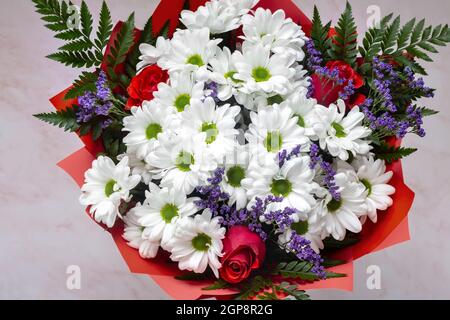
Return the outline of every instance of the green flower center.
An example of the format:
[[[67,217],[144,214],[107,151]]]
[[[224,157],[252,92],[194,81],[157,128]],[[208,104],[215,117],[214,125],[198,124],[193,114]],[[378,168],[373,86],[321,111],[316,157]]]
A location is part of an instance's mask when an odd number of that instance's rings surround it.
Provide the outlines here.
[[[264,142],[264,146],[265,146],[268,152],[277,152],[281,150],[282,144],[283,142],[282,137],[279,131],[274,131],[266,133],[268,134]]]
[[[173,218],[178,216],[178,207],[172,204],[167,204],[161,209],[160,213],[162,218],[166,223],[170,223],[171,222]]]
[[[286,197],[287,196],[291,193],[292,189],[292,183],[288,180],[284,179],[278,180],[273,179],[271,186],[271,191],[273,195]]]
[[[271,77],[271,75],[268,69],[260,66],[255,68],[252,71],[252,76],[256,82],[263,82],[268,81]]]
[[[294,115],[298,117],[298,121],[297,122],[298,126],[302,127],[303,129],[305,126],[305,121],[303,117],[304,116],[302,116],[298,114]]]
[[[236,188],[241,186],[241,182],[245,177],[245,171],[242,167],[238,166],[234,166],[234,167],[229,168],[226,174],[228,181],[228,182],[231,186]]]
[[[202,58],[199,54],[194,54],[189,57],[186,62],[188,64],[195,65],[200,67],[204,65],[204,62]]]
[[[158,134],[162,132],[162,128],[159,124],[155,123],[151,123],[153,124],[149,124],[146,130],[146,136],[148,140],[155,139],[156,139]]]
[[[180,112],[184,111],[185,107],[190,103],[190,99],[191,99],[190,95],[186,93],[187,94],[180,94],[176,99],[174,103],[175,106],[178,112]]]
[[[243,82],[242,80],[238,79],[235,78],[235,73],[236,75],[237,71],[230,71],[226,73],[225,73],[224,77],[227,79],[231,79],[233,82],[238,83]]]
[[[327,209],[331,212],[333,213],[337,211],[341,208],[342,204],[342,200],[338,200],[332,199],[327,205]]]
[[[307,233],[309,228],[309,226],[308,221],[301,221],[291,224],[291,229],[297,233],[299,235],[303,235]]]
[[[365,186],[365,187],[368,192],[368,195],[371,195],[372,191],[372,185],[367,179],[363,179],[359,181]]]
[[[215,141],[217,136],[219,132],[215,123],[203,123],[201,129],[201,131],[206,133],[206,143],[209,144],[213,143]]]
[[[110,197],[115,191],[114,192],[114,187],[116,183],[116,181],[112,179],[106,183],[104,192],[105,192],[106,197]]]
[[[192,245],[196,251],[207,251],[211,244],[211,237],[204,233],[201,233],[192,239]]]
[[[189,166],[195,163],[194,156],[190,153],[185,151],[181,151],[178,156],[175,162],[176,167],[181,171],[185,172],[189,172],[191,170]]]
[[[336,132],[336,137],[341,138],[343,138],[347,136],[347,133],[346,135],[344,127],[340,124],[336,122],[333,122],[332,125]]]

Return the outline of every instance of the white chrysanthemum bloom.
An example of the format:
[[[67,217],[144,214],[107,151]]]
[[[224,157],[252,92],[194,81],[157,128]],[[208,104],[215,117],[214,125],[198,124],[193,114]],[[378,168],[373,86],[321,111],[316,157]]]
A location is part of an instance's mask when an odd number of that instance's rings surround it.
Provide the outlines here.
[[[199,198],[187,198],[185,194],[174,188],[170,189],[166,188],[161,189],[156,185],[152,183],[149,187],[150,191],[146,191],[146,199],[142,205],[131,209],[134,215],[138,217],[138,221],[141,226],[145,227],[142,236],[152,242],[160,243],[162,248],[166,250],[170,250],[168,244],[174,235],[176,223],[178,220],[196,213],[197,208],[194,202]]]
[[[219,49],[215,57],[210,60],[211,72],[209,75],[210,80],[215,81],[218,85],[218,97],[221,101],[225,101],[231,98],[236,91],[236,87],[240,85],[240,80],[233,78],[237,72],[237,68],[234,64],[234,54],[233,56],[228,48],[224,46],[223,50]]]
[[[338,157],[345,161],[349,159],[349,153],[364,155],[368,153],[371,148],[369,144],[370,141],[363,139],[368,137],[371,133],[370,129],[362,125],[364,114],[360,112],[359,107],[355,107],[345,116],[346,107],[344,101],[338,100],[337,105],[332,104],[328,107],[317,105],[315,106],[316,119],[314,125],[321,149],[326,150],[334,157]]]
[[[177,120],[174,114],[174,109],[157,103],[157,102],[153,100],[151,101],[144,101],[141,107],[133,107],[131,110],[132,115],[123,119],[124,131],[129,133],[122,140],[127,147],[127,151],[136,154],[138,159],[143,159],[158,146],[158,136],[165,133],[176,125]]]
[[[128,158],[124,157],[116,166],[109,157],[101,156],[92,162],[92,168],[85,173],[85,183],[81,189],[82,193],[79,199],[81,205],[90,206],[90,212],[98,223],[104,223],[107,227],[112,228],[119,213],[119,206],[122,200],[128,202],[131,198],[129,192],[140,182],[141,177],[137,175],[130,175],[131,168],[128,165]]]
[[[141,182],[142,182],[148,185],[151,181],[153,178],[151,171],[153,168],[144,160],[138,159],[135,153],[133,152],[129,152],[127,149],[127,152],[123,154],[116,156],[119,161],[123,159],[124,157],[128,157],[128,162],[129,166],[131,169],[131,174],[134,175],[139,175],[141,178]]]
[[[287,244],[291,239],[293,232],[303,237],[311,242],[310,246],[317,254],[325,247],[322,240],[323,226],[323,220],[314,218],[312,213],[307,214],[305,213],[300,213],[298,221],[293,223],[289,228],[279,235],[278,239],[278,243],[282,246]]]
[[[220,185],[222,190],[230,196],[229,203],[230,206],[236,203],[236,209],[240,210],[246,207],[248,202],[246,189],[242,185],[242,180],[246,177],[249,164],[249,153],[246,146],[242,146],[235,143],[233,151],[226,153],[224,164],[225,170],[223,179]]]
[[[295,76],[295,69],[292,67],[295,59],[291,55],[281,54],[275,54],[271,55],[270,49],[266,48],[261,45],[253,46],[244,41],[243,48],[243,53],[236,51],[235,55],[235,64],[238,72],[234,76],[234,78],[243,81],[242,86],[239,90],[247,94],[261,91],[266,93],[283,94],[289,93],[290,81]]]
[[[297,125],[303,128],[306,136],[310,137],[315,136],[314,124],[315,116],[315,112],[314,112],[317,102],[315,99],[307,98],[305,93],[298,92],[291,95],[283,102],[279,105],[282,107],[286,107],[290,109],[293,117],[298,117]]]
[[[273,157],[267,156],[262,166],[260,160],[253,158],[249,165],[247,177],[242,180],[242,185],[247,191],[247,195],[251,200],[250,204],[254,202],[256,197],[263,199],[270,194],[279,197],[283,197],[282,205],[296,209],[300,212],[309,212],[316,203],[314,195],[321,187],[314,181],[315,171],[310,168],[310,160],[309,156],[300,156],[285,162],[281,168],[278,163]]]
[[[210,40],[210,31],[206,28],[201,29],[189,30],[179,30],[175,32],[170,42],[171,46],[169,51],[158,59],[157,63],[161,68],[169,71],[170,73],[184,71],[204,73],[206,69],[210,59],[214,57],[218,48],[218,44],[223,40],[220,39]]]
[[[203,101],[197,100],[193,100],[190,107],[182,114],[182,125],[187,135],[193,135],[204,132],[206,135],[205,141],[209,150],[219,160],[223,157],[226,152],[232,151],[239,131],[235,129],[236,123],[236,118],[240,111],[240,106],[231,106],[228,104],[217,107],[213,98],[209,97]]]
[[[222,255],[223,246],[222,241],[225,236],[226,229],[220,226],[220,217],[212,218],[211,212],[207,209],[201,214],[191,217],[186,217],[178,221],[176,230],[174,236],[169,244],[171,248],[171,260],[178,262],[179,270],[188,270],[197,273],[203,273],[209,265],[217,278],[219,277],[218,271],[221,266],[219,259]]]
[[[220,34],[239,28],[241,24],[241,16],[247,13],[258,1],[250,0],[231,0],[226,1],[222,0],[211,0],[204,5],[199,7],[195,12],[187,10],[182,11],[180,20],[187,28],[191,29],[208,28],[212,34]]]
[[[290,151],[292,149],[300,145],[304,152],[309,150],[310,140],[305,135],[305,129],[299,126],[298,125],[298,117],[292,117],[292,113],[290,109],[286,108],[282,108],[274,106],[257,112],[250,112],[251,123],[248,130],[245,134],[247,140],[253,148],[257,145],[258,153],[260,149],[264,153],[268,153],[275,155],[283,149]]]
[[[332,235],[336,240],[341,241],[345,238],[346,230],[355,233],[359,233],[362,229],[362,225],[359,218],[367,212],[367,208],[365,201],[367,194],[365,187],[359,182],[355,172],[346,169],[342,170],[338,169],[338,173],[335,175],[334,179],[340,195],[340,199],[335,201],[329,193],[323,201],[321,201],[317,210],[319,216],[323,217],[324,221],[324,228],[327,233]]]
[[[289,54],[295,57],[295,61],[302,61],[306,55],[302,49],[307,39],[301,27],[295,23],[290,18],[286,18],[284,10],[278,10],[273,13],[268,9],[258,8],[253,15],[249,13],[242,18],[244,36],[240,37],[253,45],[260,44],[276,53]]]
[[[128,245],[133,248],[139,250],[139,254],[142,258],[147,259],[153,258],[157,255],[159,247],[159,242],[153,242],[143,237],[143,232],[145,228],[138,222],[138,217],[131,211],[123,218],[125,225],[124,231],[122,237],[126,240]]]
[[[169,107],[173,107],[177,112],[182,112],[188,107],[193,99],[202,99],[204,96],[204,83],[200,81],[195,81],[193,75],[187,72],[180,72],[182,73],[170,74],[170,84],[160,83],[158,86],[158,90],[154,94],[154,103]]]
[[[368,211],[368,216],[375,224],[377,221],[377,210],[385,210],[393,204],[393,199],[389,196],[395,194],[395,188],[388,184],[393,175],[393,171],[386,172],[386,166],[383,160],[376,160],[370,155],[367,157],[359,157],[352,163],[356,170],[359,181],[365,186],[367,193],[366,203]]]
[[[153,65],[157,63],[158,59],[163,56],[169,54],[171,46],[170,44],[170,40],[163,37],[158,37],[156,44],[156,47],[145,43],[140,45],[139,48],[141,53],[140,60],[142,60],[138,63],[137,68],[138,71],[142,70],[145,67],[149,65]]]
[[[172,137],[168,138],[164,136],[160,140],[160,146],[146,158],[146,162],[156,168],[153,171],[155,179],[161,179],[160,187],[174,188],[186,194],[192,193],[196,187],[206,180],[210,173],[217,168],[217,163],[215,157],[208,151],[206,141],[206,133],[201,133],[194,136],[176,137]]]

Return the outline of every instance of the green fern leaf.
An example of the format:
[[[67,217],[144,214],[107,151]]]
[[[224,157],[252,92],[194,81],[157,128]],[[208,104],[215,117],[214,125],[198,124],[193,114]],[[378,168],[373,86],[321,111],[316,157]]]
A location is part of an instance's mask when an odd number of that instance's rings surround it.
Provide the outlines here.
[[[73,87],[66,93],[65,97],[66,101],[68,99],[73,99],[83,95],[85,92],[89,91],[94,92],[96,89],[96,82],[98,77],[97,73],[93,72],[83,72],[77,80],[73,83]]]
[[[374,152],[377,159],[381,159],[386,161],[388,164],[406,157],[412,154],[418,150],[414,148],[412,148],[396,147],[388,145],[389,144],[383,143],[380,145],[375,147],[373,151]]]
[[[56,112],[48,113],[44,113],[33,115],[37,118],[45,122],[64,129],[65,131],[76,132],[80,127],[76,120],[76,112],[78,108],[74,106],[73,108],[68,108],[65,110]]]
[[[110,11],[105,1],[103,1],[100,14],[99,25],[97,33],[97,41],[96,45],[101,49],[102,49],[106,46],[109,39],[111,35],[113,29],[113,25]]]
[[[85,1],[82,1],[80,11],[80,19],[81,23],[82,31],[85,36],[85,37],[89,38],[92,32],[93,26],[93,18]]]
[[[295,279],[300,279],[306,281],[313,281],[322,280],[316,274],[312,272],[313,265],[306,261],[300,261],[296,260],[288,263],[281,263],[276,266],[273,272],[273,275],[280,275],[286,278]],[[330,272],[326,272],[326,278],[333,278],[344,277],[347,275]]]

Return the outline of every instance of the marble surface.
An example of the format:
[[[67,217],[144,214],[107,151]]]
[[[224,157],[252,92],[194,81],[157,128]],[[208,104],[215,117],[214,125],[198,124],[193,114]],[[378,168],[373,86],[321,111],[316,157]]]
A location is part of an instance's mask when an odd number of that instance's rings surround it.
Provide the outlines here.
[[[10,1],[0,0],[0,100],[1,104],[0,127],[0,299],[165,299],[169,298],[146,276],[131,274],[108,235],[87,218],[78,202],[78,189],[69,177],[54,164],[82,146],[75,136],[35,120],[31,115],[52,109],[47,99],[68,86],[78,72],[43,58],[59,44],[43,26],[29,0]],[[446,48],[436,59],[437,63],[428,68],[430,85],[438,89],[436,98],[428,106],[440,110],[439,116],[426,120],[427,139],[408,137],[404,143],[419,148],[419,152],[404,162],[406,181],[416,193],[415,203],[410,213],[411,241],[361,259],[355,264],[355,289],[352,293],[329,290],[311,292],[314,299],[446,299],[450,298],[450,217],[449,213],[450,173],[448,162],[450,155],[450,111],[448,107],[450,75],[450,49]],[[355,15],[361,28],[365,28],[368,5],[377,4],[383,13],[394,11],[401,12],[404,19],[414,16],[424,17],[434,24],[449,22],[450,2],[446,0],[359,0],[353,2]],[[139,27],[158,4],[156,0],[108,0],[115,19],[124,19],[131,10],[135,10]],[[297,1],[307,14],[312,12],[313,3],[317,2],[324,19],[336,19],[344,4],[344,0]],[[372,264],[381,268],[381,290],[368,290],[366,286],[366,270]],[[78,265],[81,270],[81,290],[67,290],[67,267],[71,265]],[[87,0],[96,13],[101,5],[101,0]]]

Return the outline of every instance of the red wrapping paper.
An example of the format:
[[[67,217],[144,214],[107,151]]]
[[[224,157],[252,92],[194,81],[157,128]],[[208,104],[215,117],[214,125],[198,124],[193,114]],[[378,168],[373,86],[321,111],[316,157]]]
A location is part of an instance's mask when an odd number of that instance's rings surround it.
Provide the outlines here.
[[[361,241],[353,246],[339,251],[333,254],[333,258],[347,261],[347,263],[328,270],[340,273],[345,273],[347,277],[326,280],[307,284],[298,283],[304,289],[322,289],[331,288],[351,291],[353,287],[353,261],[369,253],[378,251],[402,242],[409,240],[409,232],[407,215],[413,203],[414,193],[404,182],[401,162],[397,161],[387,167],[394,173],[390,184],[396,188],[396,192],[393,196],[394,204],[387,211],[378,213],[378,223],[374,224],[369,221],[364,225],[361,235]],[[226,298],[236,292],[228,289],[209,291],[201,290],[213,281],[192,281],[178,280],[174,277],[184,273],[177,268],[175,263],[169,261],[168,254],[160,252],[156,258],[151,260],[142,259],[139,255],[138,251],[128,246],[126,242],[122,237],[123,223],[119,221],[114,228],[107,230],[111,235],[119,251],[126,262],[131,272],[148,275],[169,295],[175,299],[196,299],[211,296]],[[98,153],[103,151],[103,144],[99,141],[93,141],[90,135],[80,138],[86,146],[57,164],[69,174],[80,187],[84,182],[84,172],[91,167],[92,162]],[[178,24],[179,15],[183,7],[184,0],[162,0],[153,15],[153,29],[155,33],[159,32],[166,21],[170,20],[170,29],[171,33],[175,30]],[[310,34],[311,22],[299,8],[290,0],[261,0],[257,6],[273,10],[283,9],[288,17],[302,26],[306,34]],[[68,88],[50,100],[57,110],[68,108],[75,104],[77,100],[63,100]],[[207,0],[190,0],[190,10],[194,10],[204,4]],[[120,23],[115,27],[110,43],[114,40],[120,28]],[[393,139],[390,143],[396,145],[400,145],[401,141]],[[135,40],[137,41],[141,33],[137,29]]]

